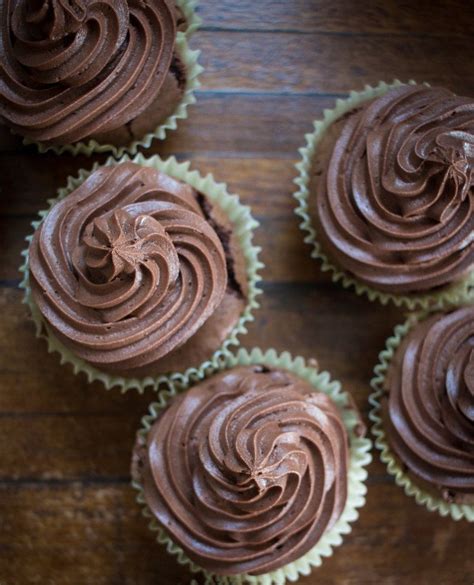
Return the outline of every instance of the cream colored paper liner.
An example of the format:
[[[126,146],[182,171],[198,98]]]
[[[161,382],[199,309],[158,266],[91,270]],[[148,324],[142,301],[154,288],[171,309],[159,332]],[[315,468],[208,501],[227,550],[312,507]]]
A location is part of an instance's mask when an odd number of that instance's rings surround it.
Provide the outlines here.
[[[314,367],[309,366],[302,357],[293,357],[287,352],[278,354],[273,348],[265,351],[255,347],[249,351],[241,347],[236,354],[228,353],[220,361],[212,371],[199,371],[196,375],[186,376],[178,383],[159,393],[159,400],[149,406],[150,414],[144,416],[139,434],[145,437],[156,419],[174,395],[187,389],[200,379],[216,372],[237,366],[245,366],[255,364],[263,364],[269,367],[282,368],[288,370],[311,384],[316,390],[326,393],[336,405],[348,432],[350,443],[350,459],[348,473],[348,495],[345,507],[339,519],[331,529],[325,532],[319,542],[307,553],[297,560],[270,573],[257,576],[252,576],[244,574],[235,576],[217,576],[199,567],[188,558],[182,549],[171,540],[161,528],[146,505],[142,488],[139,483],[133,482],[133,487],[138,490],[137,501],[142,507],[143,515],[150,520],[149,528],[157,533],[157,541],[166,546],[167,551],[176,557],[178,563],[187,566],[190,571],[203,573],[206,578],[206,583],[224,585],[282,585],[287,581],[295,581],[300,577],[309,574],[313,568],[321,565],[324,557],[332,556],[333,548],[342,544],[343,536],[351,532],[351,524],[359,517],[358,508],[364,507],[367,488],[364,483],[368,474],[365,468],[372,460],[370,452],[372,444],[370,439],[358,437],[355,432],[359,419],[351,404],[349,394],[342,390],[340,382],[331,380],[327,371],[320,372]]]
[[[201,18],[195,14],[195,8],[198,0],[177,0],[177,3],[182,10],[188,20],[188,27],[185,32],[178,31],[176,37],[176,49],[186,68],[186,87],[181,101],[174,113],[152,131],[146,134],[140,139],[134,141],[128,145],[119,147],[111,144],[102,144],[92,139],[87,142],[78,142],[66,145],[48,145],[26,138],[22,139],[25,145],[35,144],[41,154],[51,151],[57,154],[69,153],[73,155],[81,154],[90,156],[94,153],[101,153],[108,152],[117,159],[127,153],[133,155],[137,153],[139,147],[149,148],[154,139],[164,140],[168,131],[177,129],[178,120],[187,119],[187,108],[196,102],[194,91],[201,85],[198,78],[204,69],[198,62],[200,51],[190,49],[187,42],[192,33],[200,26]]]
[[[415,314],[411,314],[403,324],[396,326],[392,336],[387,339],[385,348],[379,355],[379,362],[374,369],[374,376],[371,381],[373,392],[369,398],[372,409],[369,414],[369,418],[373,423],[372,432],[375,437],[375,445],[381,452],[380,457],[382,462],[386,464],[388,473],[394,476],[395,483],[404,489],[406,494],[415,498],[417,503],[424,506],[430,511],[438,512],[442,516],[449,516],[455,520],[465,519],[474,522],[474,505],[464,505],[449,503],[438,497],[423,490],[402,468],[397,458],[390,448],[383,425],[380,400],[383,394],[383,383],[391,361],[402,340],[407,334],[409,330],[430,313],[426,311]]]
[[[254,319],[252,312],[260,306],[256,299],[261,292],[257,285],[261,278],[257,272],[265,266],[257,259],[261,249],[251,242],[258,223],[252,216],[250,208],[240,203],[238,196],[229,194],[224,183],[216,183],[212,175],[201,176],[198,172],[189,170],[189,162],[180,163],[173,157],[163,160],[157,156],[146,158],[140,154],[133,158],[126,155],[118,162],[111,156],[105,163],[105,167],[130,161],[142,166],[154,168],[191,185],[204,194],[224,211],[232,224],[245,258],[249,287],[247,305],[239,320],[222,346],[211,355],[207,361],[182,373],[177,372],[156,377],[130,378],[107,374],[88,364],[64,346],[47,325],[33,300],[29,284],[28,249],[22,252],[25,260],[20,270],[25,275],[20,285],[25,291],[24,302],[29,306],[36,329],[36,336],[46,339],[49,352],[59,352],[62,364],[67,363],[72,365],[75,374],[82,372],[86,374],[89,382],[99,380],[109,389],[114,386],[119,386],[122,392],[134,388],[142,392],[145,387],[151,386],[156,389],[165,384],[184,379],[213,367],[228,347],[239,345],[238,336],[247,332],[246,324]],[[77,177],[68,177],[67,186],[58,190],[58,197],[48,201],[50,209],[39,212],[40,219],[31,223],[35,230],[55,203],[76,189],[100,165],[96,162],[91,170],[80,170]],[[25,239],[30,243],[32,234]]]
[[[186,19],[187,27],[185,31],[183,31],[187,38],[189,39],[196,30],[201,26],[202,22],[201,17],[197,14],[196,10],[198,6],[200,0],[175,0],[175,4],[181,9]]]
[[[359,92],[351,91],[347,99],[336,99],[336,108],[324,110],[322,119],[314,121],[314,132],[305,135],[306,145],[298,150],[302,158],[295,166],[299,174],[294,181],[299,189],[293,194],[298,203],[295,213],[301,218],[300,229],[307,233],[304,241],[312,246],[311,257],[321,260],[321,271],[330,272],[333,282],[340,282],[344,288],[353,288],[358,295],[367,295],[371,301],[377,300],[384,305],[391,301],[398,306],[404,306],[411,310],[417,309],[440,308],[451,305],[455,306],[463,303],[468,295],[474,293],[474,269],[464,280],[441,288],[434,292],[405,295],[398,295],[379,291],[361,282],[344,271],[331,263],[318,240],[318,236],[309,214],[308,198],[316,194],[309,194],[309,185],[312,162],[319,143],[324,133],[333,122],[349,111],[366,101],[383,95],[392,88],[404,85],[401,81],[395,80],[390,84],[381,81],[376,87],[366,85],[364,90]],[[410,80],[408,85],[416,85],[416,81]]]

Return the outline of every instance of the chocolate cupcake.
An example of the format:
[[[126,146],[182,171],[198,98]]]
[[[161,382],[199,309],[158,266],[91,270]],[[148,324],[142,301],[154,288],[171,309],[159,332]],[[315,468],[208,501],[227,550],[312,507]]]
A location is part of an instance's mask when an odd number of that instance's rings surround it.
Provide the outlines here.
[[[172,159],[164,162],[155,157],[148,160],[138,157],[135,162],[113,160],[70,183],[70,194],[54,203],[37,227],[29,245],[24,286],[38,328],[67,361],[93,378],[101,378],[108,386],[118,384],[124,387],[152,382],[156,386],[163,376],[200,366],[216,356],[223,347],[236,342],[237,334],[245,331],[244,323],[251,318],[251,310],[256,307],[257,251],[251,244],[253,221],[248,210],[209,177],[203,179]]]
[[[53,0],[7,0],[0,9],[2,28],[0,46],[0,120],[14,132],[31,142],[39,143],[44,151],[50,148],[59,152],[66,150],[90,154],[94,150],[111,150],[120,155],[124,150],[135,151],[139,144],[149,146],[153,136],[164,137],[165,130],[176,126],[176,117],[184,117],[186,105],[193,102],[192,90],[196,85],[197,66],[196,55],[188,50],[184,32],[188,25],[184,10],[186,2],[175,3],[171,0],[156,0],[146,3],[135,0],[92,2]]]
[[[459,97],[445,89],[412,84],[398,84],[391,86],[383,84],[360,93],[352,93],[350,99],[339,101],[334,111],[326,112],[324,121],[315,124],[315,133],[308,136],[308,148],[303,150],[303,161],[300,165],[299,213],[305,221],[302,227],[310,232],[308,240],[315,245],[315,255],[323,259],[324,269],[332,271],[335,279],[342,279],[345,285],[356,285],[358,292],[365,291],[385,302],[390,299],[400,304],[428,306],[449,300],[455,301],[464,295],[474,278],[474,98]]]
[[[397,482],[431,510],[435,509],[456,519],[464,517],[474,522],[474,306],[467,306],[453,311],[429,315],[423,318],[413,318],[403,326],[397,328],[393,337],[388,340],[386,350],[381,355],[381,362],[376,369],[376,376],[372,384],[376,392],[371,398],[374,408],[371,417],[375,421],[374,432],[378,436],[377,445],[382,451],[382,460],[387,463],[389,471],[396,476]]]
[[[318,374],[299,358],[293,361],[286,353],[278,357],[272,349],[264,355],[258,348],[249,354],[242,349],[237,356],[229,356],[220,371],[191,387],[189,380],[168,403],[151,405],[151,415],[144,418],[144,428],[139,432],[132,462],[132,476],[147,515],[154,519],[152,527],[159,532],[159,541],[168,543],[168,550],[178,555],[179,561],[223,583],[282,583],[290,576],[307,573],[330,553],[331,546],[341,544],[341,535],[350,530],[347,522],[357,518],[356,507],[363,505],[365,471],[370,443],[363,436],[365,431],[356,408],[348,396],[342,393],[338,384],[329,382],[327,374]]]

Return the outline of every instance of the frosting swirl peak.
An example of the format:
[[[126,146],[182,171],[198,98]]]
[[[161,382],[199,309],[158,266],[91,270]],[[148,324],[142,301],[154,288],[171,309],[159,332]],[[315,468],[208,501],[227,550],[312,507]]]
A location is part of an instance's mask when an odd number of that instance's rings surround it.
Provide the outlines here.
[[[132,471],[143,486],[147,503],[161,525],[175,542],[200,566],[218,574],[266,573],[303,556],[338,519],[345,505],[347,493],[348,437],[337,408],[326,394],[316,391],[306,382],[283,370],[269,370],[260,366],[234,368],[214,376],[176,397],[150,429],[145,444],[137,443]]]
[[[355,109],[335,123],[341,130],[330,152],[330,158],[320,177],[315,177],[316,201],[315,219],[319,237],[327,253],[345,269],[362,281],[381,290],[398,293],[421,292],[459,280],[472,268],[474,261],[474,99],[457,96],[445,89],[421,86],[401,86]]]
[[[82,359],[105,370],[122,372],[150,366],[189,339],[214,312],[222,300],[227,284],[227,270],[225,254],[219,237],[205,218],[192,188],[157,171],[130,162],[96,170],[72,193],[53,207],[35,233],[30,248],[30,280],[34,300],[55,334]]]

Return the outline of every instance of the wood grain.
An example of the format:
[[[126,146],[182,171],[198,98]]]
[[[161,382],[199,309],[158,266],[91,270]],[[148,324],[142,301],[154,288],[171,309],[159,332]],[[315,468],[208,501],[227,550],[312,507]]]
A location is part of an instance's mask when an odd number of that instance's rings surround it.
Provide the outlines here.
[[[458,92],[473,93],[474,83],[470,62],[467,57],[471,44],[470,37],[454,37],[443,43],[437,37],[405,35],[388,36],[330,35],[316,33],[309,35],[294,33],[259,33],[234,31],[230,32],[202,32],[193,42],[193,46],[202,50],[202,63],[205,68],[201,81],[207,88],[216,91],[230,91],[268,92],[276,94],[303,93],[343,94],[352,89],[362,88],[365,83],[376,83],[380,80],[390,81],[395,77],[405,81],[412,79],[447,86]]]
[[[187,585],[191,578],[188,572],[172,560],[160,545],[156,544],[134,500],[134,492],[127,485],[73,482],[52,484],[21,483],[13,488],[7,484],[0,484],[0,512],[3,522],[0,534],[0,552],[9,561],[2,564],[2,578],[5,583],[30,583],[83,585],[90,582],[95,585],[154,584]],[[331,558],[325,560],[323,568],[297,582],[303,585],[370,585],[412,583],[419,585],[448,584],[470,585],[474,568],[474,561],[459,543],[468,543],[471,537],[470,527],[428,514],[420,516],[418,506],[399,489],[382,481],[369,485],[368,501],[354,530]]]
[[[400,309],[380,306],[332,284],[310,257],[293,211],[294,164],[312,122],[341,95],[381,79],[410,78],[441,84],[466,95],[474,95],[471,58],[474,4],[460,1],[432,1],[274,0],[201,0],[202,30],[195,35],[191,46],[202,51],[201,61],[206,68],[191,114],[163,144],[155,142],[146,154],[175,155],[203,173],[211,172],[247,203],[261,224],[256,237],[265,263],[262,305],[242,342],[246,346],[272,347],[316,359],[353,394],[367,422],[369,382],[376,358],[393,326],[404,318]],[[34,216],[70,175],[107,158],[40,155],[4,129],[0,132],[0,585],[188,585],[192,576],[156,544],[136,503],[129,482],[129,460],[136,430],[153,397],[153,392],[120,394],[76,376],[37,340],[18,285],[20,256]],[[472,526],[430,514],[395,486],[376,455],[370,469],[368,502],[342,547],[310,576],[299,581],[304,585],[473,585]]]
[[[362,3],[351,0],[340,0],[336,2],[328,2],[324,0],[293,0],[289,2],[282,0],[241,0],[230,7],[220,0],[208,0],[200,5],[199,12],[204,21],[203,30],[236,30],[280,32],[285,31],[296,31],[304,33],[328,32],[333,33],[366,35],[407,34],[440,36],[465,35],[470,32],[467,25],[474,17],[474,6],[470,3],[460,0],[445,2],[421,0],[414,2],[391,0],[372,0]]]

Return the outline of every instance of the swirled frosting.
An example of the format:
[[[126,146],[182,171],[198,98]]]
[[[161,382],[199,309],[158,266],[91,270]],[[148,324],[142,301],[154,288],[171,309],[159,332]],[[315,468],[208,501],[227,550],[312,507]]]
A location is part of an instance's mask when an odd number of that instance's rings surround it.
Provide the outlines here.
[[[328,396],[286,371],[251,366],[236,368],[216,375],[175,398],[150,429],[145,444],[137,442],[132,473],[142,483],[147,504],[170,537],[201,567],[218,574],[262,574],[282,566],[304,555],[338,519],[345,505],[347,492],[348,436],[337,409]]]
[[[167,0],[154,0],[147,2],[139,0],[6,0],[0,6],[2,27],[0,45],[0,115],[4,122],[16,132],[31,139],[51,144],[62,144],[75,142],[95,134],[106,133],[127,123],[144,111],[156,98],[169,70],[173,55],[176,29],[174,6]]]
[[[344,269],[362,281],[378,289],[398,293],[425,291],[460,279],[474,265],[474,99],[457,96],[445,89],[420,86],[401,86],[351,112],[339,122],[340,130],[330,152],[328,162],[320,177],[315,177],[315,219],[319,238],[328,255]]]
[[[397,350],[385,380],[387,418],[386,427],[391,447],[411,473],[442,495],[448,501],[474,503],[474,307],[471,306],[428,318],[411,329]]]
[[[153,169],[129,163],[97,169],[73,192],[54,206],[34,234],[29,253],[30,280],[34,301],[54,333],[79,357],[107,371],[127,371],[150,366],[180,346],[194,334],[214,312],[222,300],[227,284],[226,258],[220,239],[206,219],[197,202],[196,192],[189,186]]]

